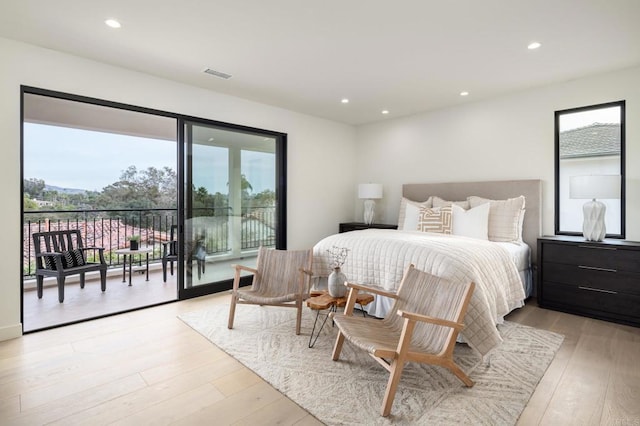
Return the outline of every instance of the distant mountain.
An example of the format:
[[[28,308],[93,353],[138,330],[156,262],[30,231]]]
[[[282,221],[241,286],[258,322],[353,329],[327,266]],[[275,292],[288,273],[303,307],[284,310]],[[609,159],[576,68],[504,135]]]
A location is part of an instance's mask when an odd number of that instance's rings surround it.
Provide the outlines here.
[[[45,185],[45,190],[50,191],[56,191],[60,193],[73,194],[84,194],[88,192],[88,191],[84,189],[70,188],[66,188],[50,185]]]

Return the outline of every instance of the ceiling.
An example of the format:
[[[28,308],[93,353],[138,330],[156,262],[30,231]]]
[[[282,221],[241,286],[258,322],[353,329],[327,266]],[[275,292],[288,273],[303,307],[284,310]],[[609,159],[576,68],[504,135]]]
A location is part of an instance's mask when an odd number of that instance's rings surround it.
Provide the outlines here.
[[[640,64],[640,0],[412,0],[383,1],[379,0],[206,0],[118,0],[98,1],[76,0],[1,0],[0,5],[0,36],[65,52],[211,90],[349,124],[358,125],[485,99],[508,93],[628,67]],[[206,67],[233,75],[226,80],[203,73]],[[122,28],[108,28],[103,22],[110,17],[121,21]],[[531,51],[526,46],[536,40],[543,46]],[[468,97],[459,96],[461,91],[469,91]]]

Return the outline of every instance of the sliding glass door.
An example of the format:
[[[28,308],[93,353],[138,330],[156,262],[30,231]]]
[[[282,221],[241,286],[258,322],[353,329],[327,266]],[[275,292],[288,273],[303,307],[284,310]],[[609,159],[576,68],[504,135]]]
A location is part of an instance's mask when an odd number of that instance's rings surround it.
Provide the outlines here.
[[[23,86],[21,90],[22,114],[22,149],[23,236],[21,248],[23,277],[22,320],[25,332],[29,332],[211,293],[231,288],[233,275],[232,263],[255,265],[258,246],[286,249],[286,134],[224,123],[86,97]],[[50,277],[44,278],[42,299],[37,294],[37,269],[33,233],[79,229],[85,245],[104,249],[108,280],[105,291],[101,291],[99,274],[86,274],[86,288],[79,286],[80,276],[69,276],[63,284]],[[122,268],[132,240],[139,241],[144,250],[136,253],[130,269]],[[58,301],[59,286],[65,290],[64,304]]]
[[[210,286],[215,286],[217,291],[231,287],[234,271],[230,265],[237,263],[255,267],[257,249],[261,246],[284,248],[283,212],[284,196],[284,168],[278,165],[284,163],[284,136],[264,131],[200,122],[184,121],[184,174],[181,207],[183,221],[181,250],[184,257],[181,289],[187,297],[211,292]]]

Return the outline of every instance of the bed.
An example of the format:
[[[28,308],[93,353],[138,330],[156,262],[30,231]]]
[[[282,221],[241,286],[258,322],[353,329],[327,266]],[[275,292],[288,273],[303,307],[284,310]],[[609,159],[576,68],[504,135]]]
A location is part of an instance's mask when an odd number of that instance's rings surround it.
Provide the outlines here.
[[[537,180],[519,180],[465,183],[405,184],[403,188],[398,230],[370,229],[331,235],[318,242],[314,248],[314,273],[320,276],[329,274],[331,260],[327,251],[334,247],[345,247],[350,250],[342,269],[350,281],[368,285],[376,285],[395,292],[407,266],[412,263],[419,269],[453,280],[474,281],[476,286],[465,320],[466,327],[462,334],[463,339],[473,348],[484,355],[502,341],[496,327],[511,310],[522,306],[533,289],[531,267],[536,258],[536,240],[541,233],[541,182]],[[490,221],[487,225],[488,239],[478,238],[475,226],[472,231],[458,231],[454,234],[434,232],[432,226],[453,226],[457,223],[464,224],[472,214]],[[393,302],[384,298],[378,298],[367,307],[368,314],[383,318]],[[419,230],[415,230],[413,220],[416,210],[420,212]],[[432,224],[430,215],[440,215]],[[520,216],[516,216],[518,207],[523,207]]]

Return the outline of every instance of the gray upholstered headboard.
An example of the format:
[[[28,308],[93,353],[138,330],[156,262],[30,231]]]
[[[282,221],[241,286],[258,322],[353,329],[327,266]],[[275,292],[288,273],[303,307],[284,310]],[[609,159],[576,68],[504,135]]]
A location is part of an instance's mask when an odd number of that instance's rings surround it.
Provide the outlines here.
[[[525,195],[525,206],[526,211],[523,226],[523,240],[531,247],[532,262],[536,264],[537,254],[537,238],[541,236],[542,224],[542,204],[541,200],[542,192],[541,180],[511,180],[507,181],[469,182],[409,184],[403,184],[403,197],[417,201],[425,201],[430,196],[437,196],[447,200],[455,201],[464,200],[469,196],[473,195],[491,199],[505,199]]]

